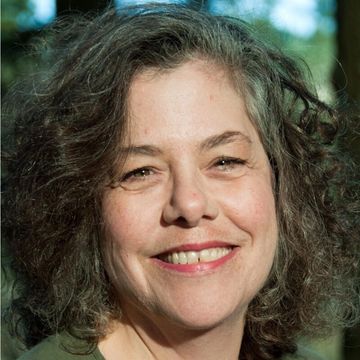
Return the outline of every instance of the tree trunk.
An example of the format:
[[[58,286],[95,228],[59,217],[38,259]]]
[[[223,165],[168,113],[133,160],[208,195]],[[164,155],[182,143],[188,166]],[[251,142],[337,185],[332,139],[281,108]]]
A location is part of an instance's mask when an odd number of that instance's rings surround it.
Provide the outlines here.
[[[338,0],[337,5],[337,22],[338,30],[337,34],[338,54],[338,59],[342,66],[342,68],[338,65],[335,71],[335,85],[338,90],[345,90],[350,100],[360,103],[360,33],[359,28],[360,6],[360,1],[356,0]]]
[[[352,329],[348,329],[345,333],[345,338],[343,350],[343,359],[346,360],[359,360],[360,358],[360,328],[359,326],[357,327]]]
[[[338,50],[337,57],[340,64],[336,66],[333,77],[335,88],[338,92],[338,99],[340,102],[346,100],[350,105],[352,113],[355,119],[354,125],[360,130],[360,39],[359,23],[360,13],[360,1],[356,0],[337,0],[337,44]],[[355,131],[349,140],[350,151],[354,154],[355,159],[360,163],[360,138]],[[358,346],[360,346],[360,340],[358,340]],[[351,358],[346,358],[346,360],[351,360]],[[360,356],[356,359],[360,359]]]
[[[356,0],[337,0],[337,40],[338,52],[337,56],[340,63],[334,70],[334,79],[335,87],[338,92],[339,98],[341,102],[344,98],[348,100],[355,116],[356,124],[359,128],[360,112],[360,33],[358,23],[360,16],[360,1]],[[356,360],[360,359],[360,326],[352,329],[346,329],[343,350],[343,360]],[[360,139],[358,135],[351,141],[350,149],[359,162],[360,159]]]
[[[104,9],[108,4],[114,3],[110,0],[56,0],[57,16],[71,12],[83,12],[81,13],[92,11],[96,11]]]

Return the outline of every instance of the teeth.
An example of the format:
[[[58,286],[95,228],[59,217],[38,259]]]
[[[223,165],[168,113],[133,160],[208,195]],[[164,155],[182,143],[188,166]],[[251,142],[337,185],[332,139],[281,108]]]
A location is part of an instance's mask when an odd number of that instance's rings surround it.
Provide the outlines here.
[[[187,257],[185,252],[180,252],[178,256],[179,258],[179,264],[187,264]]]
[[[179,264],[179,254],[177,253],[172,253],[174,254],[169,254],[169,261],[170,263],[173,262],[177,264]]]
[[[200,262],[208,262],[213,261],[225,256],[231,252],[232,248],[225,247],[223,248],[217,248],[205,249],[197,252],[197,251],[178,252],[170,253],[166,255],[161,257],[161,260],[171,263],[176,264],[192,264]]]
[[[198,262],[198,258],[199,258],[198,252],[192,251],[188,252],[186,254],[187,259],[187,263],[190,264],[196,263]]]
[[[206,249],[203,250],[199,252],[200,262],[202,262],[211,261],[212,257],[210,255],[210,250]]]

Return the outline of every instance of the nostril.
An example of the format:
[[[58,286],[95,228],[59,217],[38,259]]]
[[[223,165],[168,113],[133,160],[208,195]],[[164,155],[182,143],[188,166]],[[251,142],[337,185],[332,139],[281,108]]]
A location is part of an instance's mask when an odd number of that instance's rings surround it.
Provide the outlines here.
[[[186,228],[194,226],[185,218],[186,217],[181,216],[179,217],[175,220],[175,221],[178,226]]]

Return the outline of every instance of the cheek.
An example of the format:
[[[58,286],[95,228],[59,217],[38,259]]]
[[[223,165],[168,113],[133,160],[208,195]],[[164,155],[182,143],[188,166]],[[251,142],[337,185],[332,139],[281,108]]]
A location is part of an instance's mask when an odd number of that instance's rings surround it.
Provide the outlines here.
[[[251,178],[243,179],[240,183],[228,188],[223,197],[224,201],[224,210],[228,218],[237,225],[247,232],[252,234],[265,231],[276,231],[276,216],[274,196],[273,195],[271,185],[266,179],[253,177]]]
[[[105,197],[103,203],[104,238],[103,251],[106,269],[110,278],[112,283],[120,294],[126,294],[131,297],[136,288],[146,283],[142,276],[141,265],[132,255],[144,247],[144,233],[135,210],[128,206],[126,206],[126,202],[120,201],[114,197]]]
[[[264,284],[270,273],[274,258],[278,241],[278,231],[274,198],[271,185],[266,180],[258,178],[242,182],[241,186],[233,190],[233,196],[227,195],[228,202],[224,205],[227,217],[236,228],[240,230],[240,234],[246,233],[244,238],[248,240],[244,244],[241,262],[242,266],[242,272],[249,292],[254,296]]]
[[[154,213],[151,211],[144,211],[145,206],[140,201],[141,206],[133,206],[139,203],[139,202],[129,202],[122,199],[121,201],[115,197],[111,198],[104,199],[103,206],[103,217],[105,228],[105,234],[108,241],[115,242],[118,249],[124,250],[132,248],[138,248],[147,239],[144,239],[144,234],[150,234],[151,222],[145,217],[150,213]]]
[[[250,188],[247,195],[244,199],[244,204],[248,210],[246,214],[248,214],[248,221],[256,225],[267,224],[271,226],[272,222],[276,223],[275,206],[273,194],[271,189],[269,185],[269,187],[264,187]]]

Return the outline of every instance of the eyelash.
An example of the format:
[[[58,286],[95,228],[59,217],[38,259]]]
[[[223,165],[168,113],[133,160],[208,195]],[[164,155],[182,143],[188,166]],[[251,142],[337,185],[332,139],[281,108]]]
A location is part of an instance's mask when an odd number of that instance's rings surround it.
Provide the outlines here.
[[[222,171],[228,171],[239,165],[244,165],[248,162],[245,160],[239,158],[229,157],[221,157],[217,159],[216,160],[211,166],[219,167],[223,167]],[[140,167],[142,168],[137,168],[127,173],[121,178],[121,182],[124,182],[133,180],[137,180],[141,181],[143,180],[152,173],[154,173],[154,170],[148,167]],[[147,172],[147,174],[144,173]],[[141,176],[136,176],[139,175]]]
[[[122,182],[131,181],[132,179],[136,180],[140,180],[140,181],[147,177],[150,174],[145,175],[140,173],[144,173],[145,171],[150,172],[155,172],[150,168],[146,167],[142,167],[133,170],[125,174],[121,179]],[[141,174],[140,176],[136,176],[139,174]]]
[[[215,161],[214,166],[221,167],[225,167],[224,171],[230,170],[234,168],[235,166],[240,165],[244,165],[248,162],[247,161],[240,158],[228,157],[220,157]]]

